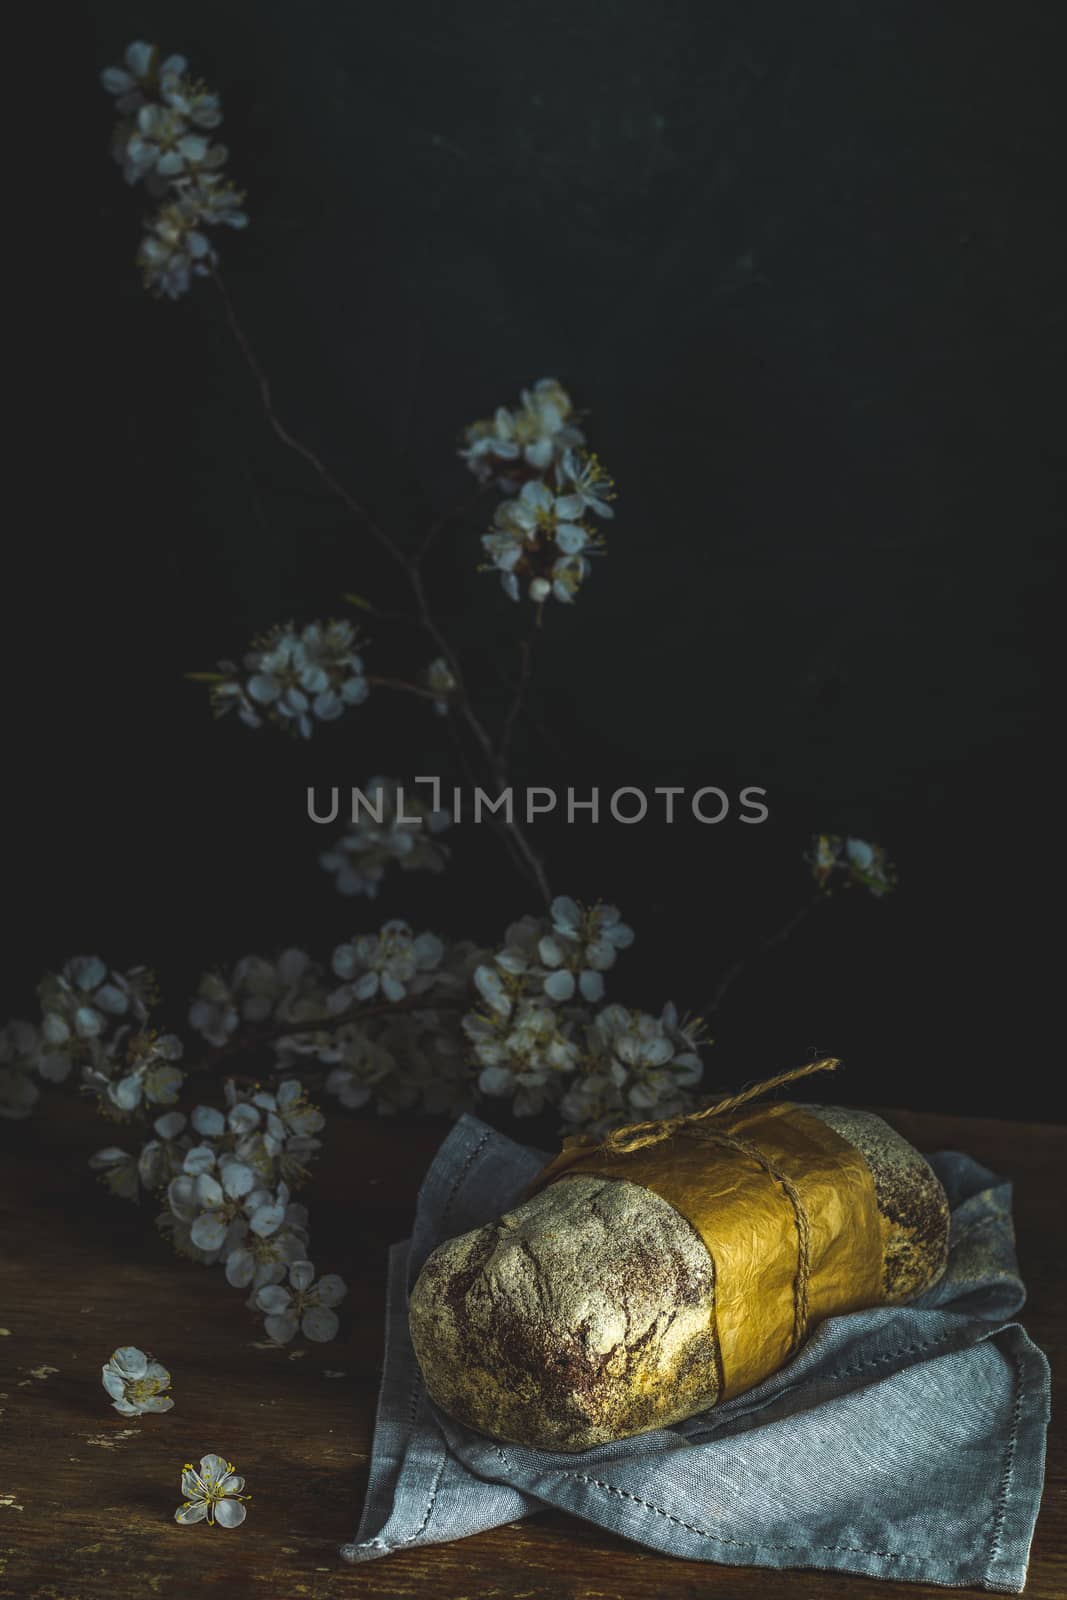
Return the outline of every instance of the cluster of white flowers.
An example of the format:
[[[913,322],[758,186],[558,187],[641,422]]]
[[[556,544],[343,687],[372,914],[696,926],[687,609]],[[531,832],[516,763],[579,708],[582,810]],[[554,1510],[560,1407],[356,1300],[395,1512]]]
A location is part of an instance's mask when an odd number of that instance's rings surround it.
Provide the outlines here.
[[[345,1295],[343,1280],[330,1274],[312,1291],[313,1269],[308,1261],[309,1232],[307,1208],[292,1200],[292,1190],[305,1181],[321,1145],[322,1112],[308,1099],[300,1079],[287,1078],[273,1091],[238,1088],[232,1079],[224,1084],[224,1108],[198,1104],[189,1117],[174,1111],[159,1117],[138,1156],[111,1146],[96,1153],[89,1161],[111,1190],[122,1198],[138,1200],[141,1189],[161,1195],[165,1203],[156,1223],[179,1253],[204,1264],[221,1264],[228,1283],[250,1291],[248,1307],[267,1315],[269,1336],[288,1343],[299,1325],[309,1339],[333,1339],[339,1326],[332,1309]],[[288,1272],[299,1297],[292,1302],[300,1311],[289,1323],[278,1295],[263,1297],[262,1290],[281,1284]]]
[[[491,528],[481,537],[490,568],[500,572],[502,586],[511,599],[518,601],[523,584],[530,599],[539,605],[551,597],[569,604],[590,571],[589,556],[602,550],[604,539],[587,517],[612,518],[613,482],[594,455],[584,450],[584,433],[574,424],[571,398],[556,380],[545,378],[523,393],[519,409],[499,408],[493,418],[477,422],[466,429],[467,447],[461,454],[481,482],[494,481],[507,497],[497,507]]]
[[[634,942],[634,931],[623,921],[617,907],[599,903],[587,909],[568,896],[558,896],[552,901],[547,918],[525,917],[507,928],[504,946],[494,957],[492,966],[480,968],[474,977],[477,988],[493,1009],[499,1010],[519,992],[537,994],[551,1002],[566,1002],[578,997],[593,1004],[604,997],[604,973],[613,967],[619,950],[627,948]]]
[[[603,537],[586,518],[587,510],[606,518],[614,514],[607,500],[613,484],[594,457],[568,451],[542,478],[525,482],[516,496],[503,500],[495,511],[492,528],[481,537],[491,568],[500,571],[502,585],[509,598],[519,601],[522,583],[530,600],[539,605],[551,597],[570,604],[590,570],[590,556],[603,550]]]
[[[336,945],[326,966],[293,947],[274,958],[245,955],[228,974],[204,973],[189,1011],[190,1027],[217,1051],[253,1045],[273,1055],[272,1089],[225,1079],[223,1105],[198,1104],[187,1114],[174,1105],[184,1081],[181,1040],[146,1025],[155,994],[145,969],[117,973],[96,957],[77,957],[41,983],[42,1025],[9,1024],[0,1036],[0,1066],[21,1083],[6,1091],[13,1115],[23,1114],[33,1073],[61,1081],[79,1067],[82,1084],[97,1094],[102,1113],[121,1121],[153,1117],[139,1151],[108,1144],[88,1164],[115,1195],[137,1203],[147,1193],[163,1200],[156,1224],[179,1253],[204,1264],[219,1264],[230,1285],[248,1291],[247,1306],[264,1317],[271,1339],[332,1339],[345,1284],[333,1274],[317,1279],[311,1262],[308,1212],[292,1195],[307,1180],[320,1148],[324,1117],[304,1088],[308,1073],[346,1108],[374,1104],[381,1113],[412,1107],[459,1114],[483,1097],[508,1100],[518,1116],[558,1106],[567,1125],[600,1127],[652,1111],[674,1115],[701,1074],[694,1030],[679,1026],[670,1006],[659,1019],[601,1002],[606,974],[635,937],[616,907],[556,897],[545,916],[513,922],[496,952],[463,941],[450,944],[397,918]],[[166,1373],[121,1360],[117,1351],[105,1380],[116,1403],[158,1411]]]
[[[109,1045],[121,1027],[145,1023],[152,997],[152,978],[145,968],[135,968],[124,974],[113,971],[97,956],[78,956],[67,961],[59,974],[47,974],[38,989],[43,1014],[41,1026],[42,1056],[38,1067],[43,1077],[55,1082],[65,1081],[74,1067],[94,1059],[94,1049]]]
[[[547,1104],[558,1104],[567,1122],[599,1129],[655,1109],[670,1116],[689,1102],[688,1091],[702,1074],[694,1028],[679,1027],[674,1007],[667,1006],[659,1019],[612,1004],[592,1012],[604,995],[604,974],[614,965],[618,951],[633,943],[634,933],[614,906],[583,907],[567,896],[554,899],[547,918],[526,917],[507,928],[503,948],[475,969],[472,982],[482,1004],[462,1017],[462,1028],[473,1056],[479,1090],[488,1097],[510,1097],[515,1115],[535,1115]]]
[[[391,920],[376,933],[356,935],[333,950],[329,976],[302,951],[289,949],[274,961],[254,954],[240,959],[230,975],[204,973],[189,1013],[190,1024],[210,1045],[224,1049],[247,1026],[264,1034],[263,1047],[272,1051],[277,1072],[324,1068],[326,1090],[347,1107],[359,1107],[374,1099],[379,1111],[389,1113],[419,1105],[426,1111],[459,1113],[473,1104],[473,1092],[455,1024],[455,1007],[483,953],[465,941],[445,946],[433,933],[414,934],[407,924]],[[450,1007],[443,1015],[436,1007],[443,998]]]
[[[815,835],[811,849],[805,858],[811,866],[813,877],[819,889],[831,893],[834,888],[858,886],[865,889],[875,898],[881,898],[896,886],[896,868],[889,862],[885,848],[856,837],[827,834]]]
[[[229,153],[224,145],[212,142],[209,135],[223,121],[218,95],[188,76],[186,59],[178,54],[161,58],[156,46],[137,40],[126,49],[123,66],[104,69],[101,84],[115,99],[119,120],[112,137],[112,149],[128,184],[144,183],[150,195],[165,202],[148,224],[136,258],[148,290],[176,301],[189,290],[192,277],[208,275],[218,257],[205,229],[222,225],[240,229],[249,221],[241,206],[244,198],[221,173]]]
[[[83,1089],[97,1095],[101,1110],[115,1120],[124,1120],[141,1106],[166,1106],[174,1102],[184,1080],[184,1073],[175,1064],[182,1056],[182,1044],[173,1034],[163,1034],[145,1025],[155,997],[153,976],[143,967],[123,972],[112,970],[98,956],[79,956],[69,959],[59,973],[48,974],[37,987],[43,1015],[39,1026],[23,1021],[10,1023],[0,1034],[0,1114],[9,1117],[27,1116],[39,1096],[34,1075],[53,1083],[65,1082],[75,1071]]]
[[[465,940],[445,946],[432,934],[413,935],[405,923],[387,923],[379,934],[354,939],[334,950],[333,967],[340,977],[352,973],[326,1001],[332,1017],[353,1008],[355,1016],[282,1040],[278,1052],[281,1061],[297,1054],[314,1057],[327,1072],[324,1088],[349,1110],[372,1103],[381,1115],[414,1108],[455,1115],[472,1108],[477,1097],[457,1025],[458,1005],[469,988],[472,972],[486,954]],[[365,991],[359,1000],[354,992],[358,985]],[[368,1014],[360,1014],[361,998]]]
[[[301,949],[289,948],[274,961],[253,953],[238,960],[228,978],[217,972],[204,973],[188,1014],[189,1023],[208,1043],[218,1048],[224,1046],[243,1023],[260,1024],[268,1021],[293,1022],[323,1014],[327,997],[321,981],[321,971]]]
[[[369,691],[356,628],[349,622],[332,620],[325,623],[314,621],[298,631],[292,623],[276,626],[245,655],[241,669],[232,661],[220,661],[218,673],[204,675],[212,680],[212,701],[217,716],[236,708],[240,720],[256,729],[269,719],[287,731],[310,738],[315,722],[331,722],[341,717],[347,708],[363,703]]]
[[[613,1004],[602,1008],[586,1031],[586,1052],[581,1073],[569,1085],[560,1105],[565,1120],[583,1130],[600,1134],[621,1122],[679,1115],[692,1107],[691,1090],[702,1077],[702,1063],[696,1048],[699,1038],[699,1024],[680,1023],[674,1006],[668,1003],[659,1017]]]
[[[121,1120],[141,1107],[168,1106],[175,1104],[185,1079],[184,1071],[174,1064],[183,1056],[183,1044],[177,1036],[146,1029],[134,1032],[127,1029],[116,1033],[115,1047],[109,1050],[95,1048],[92,1061],[83,1071],[84,1084],[98,1093],[102,1109]]]
[[[541,477],[567,450],[585,444],[585,436],[574,420],[575,412],[569,395],[556,379],[544,378],[522,392],[519,407],[512,409],[499,406],[493,417],[475,422],[465,430],[466,446],[460,453],[480,482],[486,483],[495,479],[502,492],[512,495],[525,480]]]
[[[384,924],[378,933],[358,936],[336,947],[332,957],[332,970],[343,982],[330,996],[328,1004],[331,1012],[346,1010],[354,1004],[373,1000],[380,995],[384,1000],[395,1003],[408,997],[425,994],[435,983],[434,971],[440,964],[445,951],[442,942],[435,934],[426,932],[416,936],[404,920],[392,919]]]
[[[434,837],[449,826],[452,818],[446,810],[432,810],[393,780],[375,776],[360,793],[367,798],[366,817],[361,814],[359,820],[326,851],[320,854],[320,864],[335,876],[335,885],[342,895],[376,897],[389,865],[395,862],[405,871],[420,870],[441,871],[447,859],[447,851]]]

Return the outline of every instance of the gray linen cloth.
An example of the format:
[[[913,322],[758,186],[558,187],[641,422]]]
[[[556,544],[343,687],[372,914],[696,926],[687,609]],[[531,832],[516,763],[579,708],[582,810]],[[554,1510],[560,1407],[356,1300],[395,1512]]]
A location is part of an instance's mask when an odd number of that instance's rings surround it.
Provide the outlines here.
[[[1013,1318],[1025,1299],[1014,1250],[1010,1186],[961,1153],[944,1152],[930,1158],[952,1206],[950,1261],[942,1282],[911,1306],[868,1310],[825,1320],[788,1365],[750,1392],[677,1425],[577,1454],[548,1453],[493,1440],[443,1415],[426,1396],[407,1331],[407,1295],[422,1264],[438,1242],[487,1223],[512,1206],[549,1156],[518,1144],[465,1115],[439,1150],[421,1189],[412,1239],[391,1247],[384,1365],[365,1506],[355,1541],[340,1548],[344,1559],[357,1563],[411,1547],[460,1539],[554,1506],[672,1556],[742,1566],[828,1569],[1013,1593],[1022,1591],[1042,1488],[1050,1387],[1047,1360]]]

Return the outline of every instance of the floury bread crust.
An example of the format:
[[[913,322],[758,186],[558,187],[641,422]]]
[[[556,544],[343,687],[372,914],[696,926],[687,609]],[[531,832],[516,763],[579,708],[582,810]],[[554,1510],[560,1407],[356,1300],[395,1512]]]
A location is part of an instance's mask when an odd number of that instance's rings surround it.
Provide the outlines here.
[[[493,1437],[546,1450],[575,1452],[681,1420],[713,1406],[720,1395],[714,1322],[714,1264],[699,1233],[666,1201],[639,1184],[574,1174],[559,1179],[490,1225],[444,1243],[428,1258],[412,1292],[408,1314],[412,1341],[430,1395],[445,1412]],[[940,1277],[947,1259],[948,1201],[925,1158],[873,1113],[805,1106],[859,1151],[870,1168],[883,1227],[885,1300],[894,1303],[916,1297]]]
[[[932,1168],[921,1154],[881,1118],[872,1113],[845,1108],[807,1106],[808,1111],[819,1118],[861,1153],[872,1173],[878,1209],[885,1226],[883,1291],[887,1303],[902,1303],[919,1296],[940,1279],[947,1263],[950,1216],[947,1197]]]
[[[413,1345],[431,1397],[449,1414],[492,1436],[549,1450],[576,1451],[682,1419],[713,1404],[718,1394],[715,1341],[711,1326],[715,1268],[697,1231],[670,1204],[637,1184],[577,1175],[560,1179],[496,1222],[443,1244],[428,1258],[412,1292],[408,1314]]]

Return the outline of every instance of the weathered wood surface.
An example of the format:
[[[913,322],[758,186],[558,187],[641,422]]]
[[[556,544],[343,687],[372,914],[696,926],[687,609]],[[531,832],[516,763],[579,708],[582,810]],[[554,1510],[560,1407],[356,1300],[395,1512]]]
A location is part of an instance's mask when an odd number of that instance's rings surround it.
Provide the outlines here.
[[[664,1558],[554,1511],[453,1545],[403,1553],[354,1569],[339,1561],[336,1547],[354,1533],[366,1477],[382,1343],[383,1274],[386,1245],[408,1233],[415,1192],[444,1129],[336,1118],[310,1193],[318,1264],[344,1273],[352,1288],[338,1342],[288,1351],[264,1348],[261,1329],[216,1272],[172,1258],[144,1212],[110,1199],[85,1170],[86,1155],[106,1141],[99,1120],[57,1096],[31,1124],[0,1124],[0,1326],[0,1581],[1,1600],[121,1600],[134,1596],[339,1600],[354,1595],[483,1600],[659,1600],[714,1595],[720,1600],[886,1600],[891,1595],[945,1597],[945,1589],[834,1574],[727,1568]],[[1015,1181],[1019,1251],[1031,1298],[1022,1319],[1061,1373],[1067,1336],[1062,1217],[1067,1129],[888,1111],[888,1120],[923,1149],[959,1147]],[[242,1529],[181,1528],[172,1521],[182,1463],[210,1451],[227,1455],[246,1476],[253,1498]],[[1060,1405],[1054,1395],[1046,1487],[1026,1594],[1032,1600],[1062,1600],[1067,1593],[1067,1459]],[[127,1420],[109,1408],[99,1368],[114,1347],[127,1342],[150,1349],[172,1369],[176,1406],[168,1415]]]

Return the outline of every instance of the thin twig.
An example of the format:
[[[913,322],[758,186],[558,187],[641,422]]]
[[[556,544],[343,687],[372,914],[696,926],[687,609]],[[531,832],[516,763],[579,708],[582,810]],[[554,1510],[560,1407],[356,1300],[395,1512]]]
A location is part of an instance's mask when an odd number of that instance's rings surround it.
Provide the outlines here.
[[[485,495],[487,485],[481,482],[471,494],[450,511],[442,514],[432,521],[416,550],[414,560],[416,564],[421,564],[433,543],[445,529],[458,522],[464,521]]]
[[[267,1028],[254,1029],[236,1036],[208,1053],[200,1064],[200,1070],[214,1070],[220,1062],[233,1056],[243,1054],[285,1037],[333,1030],[351,1022],[369,1020],[382,1015],[394,1015],[420,1011],[450,1010],[470,1006],[467,996],[437,997],[426,995],[412,995],[398,1001],[381,1001],[371,1004],[359,1002],[337,1013],[311,1019],[285,1021]]]
[[[280,420],[274,408],[269,379],[264,371],[238,318],[228,291],[219,273],[213,269],[212,276],[222,297],[228,325],[259,387],[260,397],[269,423],[280,441],[304,459],[320,477],[330,490],[367,529],[396,562],[402,566],[407,564],[403,553],[388,534],[381,528],[370,514],[333,475],[314,451],[291,433]]]
[[[503,723],[499,751],[500,764],[506,768],[514,725],[521,709],[530,680],[533,644],[536,633],[536,627],[528,637],[520,641],[520,669],[517,683]],[[538,626],[540,623],[540,608],[538,614]]]
[[[723,974],[708,1005],[701,1013],[705,1018],[714,1014],[719,1008],[726,994],[741,975],[751,964],[788,939],[824,897],[821,893],[816,893],[790,917],[784,925],[764,940],[747,956],[736,960]]]
[[[366,680],[369,685],[391,689],[408,693],[418,697],[436,702],[442,698],[440,692],[422,686],[409,683],[403,680],[384,676],[368,676]]]

